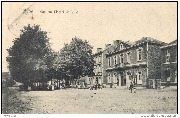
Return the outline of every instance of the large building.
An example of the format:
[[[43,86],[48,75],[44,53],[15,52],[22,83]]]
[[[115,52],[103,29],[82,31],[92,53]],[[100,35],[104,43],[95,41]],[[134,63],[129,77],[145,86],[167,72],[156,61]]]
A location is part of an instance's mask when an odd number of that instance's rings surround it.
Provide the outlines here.
[[[161,74],[161,82],[162,86],[166,86],[177,85],[177,40],[176,40],[174,41],[173,41],[170,43],[166,45],[161,47],[161,63],[162,61],[161,65],[162,63],[161,68],[162,68],[161,71],[162,69]]]
[[[122,87],[126,88],[130,86],[130,82],[133,82],[135,86],[140,87],[152,88],[156,88],[160,87],[161,83],[161,72],[162,74],[161,68],[162,64],[161,59],[161,55],[162,51],[164,48],[164,46],[167,47],[165,43],[149,37],[143,37],[143,38],[133,43],[127,42],[125,42],[121,40],[115,40],[112,44],[108,44],[106,45],[104,50],[100,49],[97,50],[97,53],[94,54],[94,58],[96,62],[94,72],[95,74],[96,82],[100,84],[103,84],[110,87]]]
[[[106,72],[108,73],[108,78],[107,76],[108,83],[112,86],[120,86],[129,87],[131,81],[132,82],[133,82],[135,86],[151,88],[156,88],[160,82],[159,82],[161,78],[161,59],[160,61],[161,55],[161,51],[160,47],[164,45],[166,43],[147,37],[143,37],[142,39],[135,42],[134,44],[130,45],[121,41],[114,43],[115,47],[118,47],[112,52],[107,54],[106,57],[108,61],[108,68],[106,68]]]

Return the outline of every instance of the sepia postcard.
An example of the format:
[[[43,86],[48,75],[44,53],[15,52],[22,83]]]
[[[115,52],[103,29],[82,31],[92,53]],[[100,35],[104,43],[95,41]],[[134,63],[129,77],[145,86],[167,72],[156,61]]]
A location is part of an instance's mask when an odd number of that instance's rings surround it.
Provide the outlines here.
[[[2,46],[2,54],[1,99],[1,114],[7,114],[2,117],[17,117],[11,114],[118,114],[139,115],[139,117],[178,117],[178,103],[177,88],[178,84],[177,59],[177,2],[2,2]]]

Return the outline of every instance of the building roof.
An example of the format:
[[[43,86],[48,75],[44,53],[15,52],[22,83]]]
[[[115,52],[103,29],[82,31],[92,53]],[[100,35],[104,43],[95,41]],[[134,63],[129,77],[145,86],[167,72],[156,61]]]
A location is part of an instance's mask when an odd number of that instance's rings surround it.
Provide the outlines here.
[[[119,40],[119,43],[121,43],[131,46],[133,44],[129,41],[125,41]]]
[[[115,52],[113,51],[115,50],[111,50],[107,55],[112,55],[116,53],[118,53],[124,51],[133,47],[140,46],[142,44],[148,43],[147,42],[151,44],[155,44],[163,46],[167,44],[166,43],[150,37],[144,37],[139,40],[134,42],[125,41],[127,42],[120,40],[119,39],[119,43],[123,43],[128,45],[128,47],[127,47],[122,50]],[[104,49],[103,50],[103,51],[93,54],[96,56],[100,54],[103,54],[101,53],[108,49],[114,46],[115,45],[110,45]],[[173,43],[172,41],[171,43]]]
[[[169,45],[173,45],[173,44],[177,45],[177,39],[173,41],[168,44]]]
[[[160,47],[163,48],[161,49],[171,47],[177,45],[177,39],[169,43],[164,46]]]
[[[136,41],[134,45],[140,45],[138,44],[148,43],[146,42],[154,44],[165,45],[166,43],[153,38],[149,37],[144,37],[140,39],[141,40]]]

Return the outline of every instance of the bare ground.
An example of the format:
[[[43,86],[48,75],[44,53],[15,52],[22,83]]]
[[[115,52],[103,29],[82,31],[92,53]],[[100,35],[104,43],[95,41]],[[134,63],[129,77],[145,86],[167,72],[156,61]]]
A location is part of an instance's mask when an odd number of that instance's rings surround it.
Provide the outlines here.
[[[15,88],[10,88],[11,94],[3,93],[3,107],[2,109],[3,113],[18,114],[73,114],[71,113],[80,114],[147,114],[145,113],[152,114],[177,114],[177,91],[168,89],[164,90],[152,90],[148,89],[142,90],[137,90],[136,93],[130,93],[130,91],[126,89],[125,90],[112,88],[108,88],[95,90],[81,89],[67,89],[51,91],[32,91],[28,92],[15,90]]]

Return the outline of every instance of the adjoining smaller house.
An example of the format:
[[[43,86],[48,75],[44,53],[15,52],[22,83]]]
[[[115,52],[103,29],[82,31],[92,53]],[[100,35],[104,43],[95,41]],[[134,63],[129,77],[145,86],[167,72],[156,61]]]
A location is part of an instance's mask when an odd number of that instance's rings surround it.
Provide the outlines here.
[[[62,88],[66,87],[65,86],[65,80],[63,79],[64,80],[53,79],[52,80],[45,82],[34,82],[31,87],[32,87],[32,90],[54,90]]]
[[[78,81],[78,86],[77,84],[78,88],[89,88],[93,83],[93,77],[87,76],[83,76],[85,77],[81,77]]]
[[[94,88],[98,87],[101,88],[106,86],[103,86],[103,83],[101,77],[97,76],[83,76],[85,77],[81,77],[78,81],[78,88]]]
[[[175,40],[166,45],[161,47],[161,86],[177,86],[177,40]]]
[[[87,87],[87,81],[88,77],[86,75],[85,77],[81,77],[78,81],[77,87],[79,88],[83,88]]]
[[[103,71],[102,73],[103,69],[103,58],[104,60],[103,56],[103,52],[102,48],[97,48],[97,52],[93,55],[94,57],[95,64],[94,65],[94,76],[89,79],[91,85],[93,85],[97,84],[102,85],[103,83]]]

